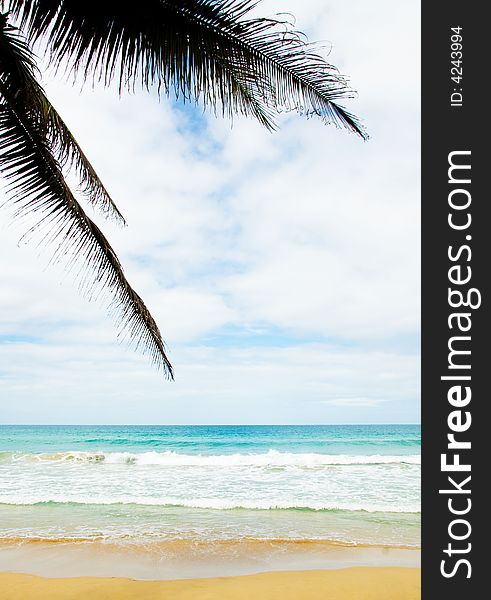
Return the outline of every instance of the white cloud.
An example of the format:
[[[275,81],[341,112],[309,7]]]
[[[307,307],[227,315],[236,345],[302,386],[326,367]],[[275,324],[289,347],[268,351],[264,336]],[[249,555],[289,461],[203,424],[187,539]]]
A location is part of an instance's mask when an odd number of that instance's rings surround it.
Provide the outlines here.
[[[389,401],[386,399],[381,399],[362,397],[354,397],[352,398],[336,398],[322,401],[325,405],[333,406],[351,408],[355,408],[376,407],[383,403]]]
[[[272,347],[223,348],[178,346],[173,349],[172,357],[179,366],[176,383],[163,385],[162,376],[149,370],[145,360],[128,354],[125,349],[88,336],[56,340],[56,336],[47,346],[31,343],[3,345],[0,358],[9,365],[5,372],[10,402],[3,408],[3,420],[7,422],[29,422],[37,406],[36,420],[46,423],[109,423],[117,421],[123,423],[262,423],[363,422],[412,421],[415,406],[407,400],[419,393],[413,376],[419,357],[356,349],[347,351],[324,344],[307,344],[284,348]],[[347,388],[354,397],[346,399]],[[393,406],[388,414],[387,404]]]

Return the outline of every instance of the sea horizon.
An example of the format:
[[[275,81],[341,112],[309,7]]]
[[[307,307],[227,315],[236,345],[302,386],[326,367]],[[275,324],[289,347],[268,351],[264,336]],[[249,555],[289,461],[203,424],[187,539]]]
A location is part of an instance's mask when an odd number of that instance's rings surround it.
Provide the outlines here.
[[[90,423],[75,423],[71,422],[63,423],[30,423],[26,422],[22,423],[18,422],[14,423],[0,423],[0,427],[19,426],[37,426],[56,427],[60,426],[89,427],[93,426],[98,427],[119,427],[117,426],[126,427],[324,427],[347,426],[421,426],[421,421],[417,422],[365,422],[315,423],[227,423],[223,424],[217,423],[102,423],[98,422]]]

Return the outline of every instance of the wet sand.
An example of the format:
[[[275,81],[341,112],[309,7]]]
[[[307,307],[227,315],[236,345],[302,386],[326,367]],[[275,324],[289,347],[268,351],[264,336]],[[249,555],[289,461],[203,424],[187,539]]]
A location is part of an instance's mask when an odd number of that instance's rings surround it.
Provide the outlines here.
[[[156,580],[235,576],[274,571],[296,571],[338,569],[353,567],[403,567],[418,568],[420,564],[420,549],[377,546],[347,545],[321,540],[261,540],[253,539],[205,541],[201,540],[171,540],[163,541],[130,539],[115,541],[87,539],[53,539],[49,540],[16,538],[0,540],[0,572],[14,572],[54,578],[71,577],[119,577],[144,580]]]

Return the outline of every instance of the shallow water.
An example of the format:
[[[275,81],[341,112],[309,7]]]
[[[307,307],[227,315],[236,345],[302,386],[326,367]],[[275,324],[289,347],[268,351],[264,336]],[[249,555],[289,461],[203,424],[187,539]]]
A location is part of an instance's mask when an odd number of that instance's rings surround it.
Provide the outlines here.
[[[200,541],[253,539],[308,540],[326,540],[351,544],[374,544],[418,547],[420,530],[420,426],[369,425],[361,426],[156,427],[132,426],[0,426],[0,538],[86,539],[167,541],[183,539]]]

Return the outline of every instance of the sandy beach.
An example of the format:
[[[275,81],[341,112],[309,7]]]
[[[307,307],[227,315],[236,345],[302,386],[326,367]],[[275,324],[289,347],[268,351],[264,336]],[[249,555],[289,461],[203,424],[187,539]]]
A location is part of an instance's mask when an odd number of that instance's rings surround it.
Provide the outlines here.
[[[351,568],[337,570],[264,573],[237,577],[196,579],[169,581],[138,581],[120,578],[45,578],[22,574],[0,573],[0,586],[3,600],[78,600],[89,597],[93,600],[113,599],[124,600],[170,599],[177,600],[247,600],[254,598],[265,600],[415,600],[420,599],[420,570],[413,568]]]

